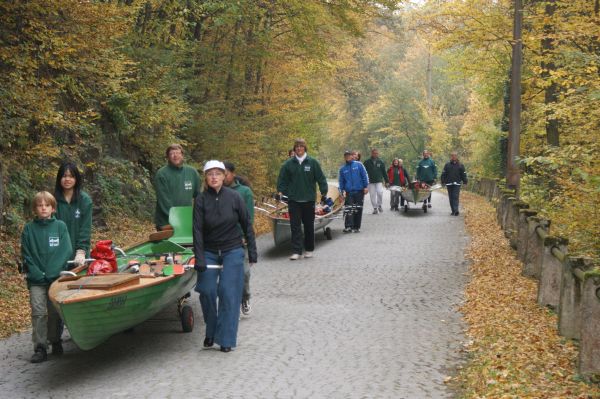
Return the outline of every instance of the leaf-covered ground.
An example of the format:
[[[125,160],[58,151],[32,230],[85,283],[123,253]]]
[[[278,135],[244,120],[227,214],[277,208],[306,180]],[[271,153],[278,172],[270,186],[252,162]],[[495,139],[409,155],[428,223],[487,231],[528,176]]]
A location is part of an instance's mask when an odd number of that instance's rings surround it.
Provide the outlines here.
[[[511,249],[496,221],[494,208],[482,197],[469,193],[463,193],[462,200],[467,230],[471,238],[466,257],[471,260],[471,280],[466,289],[466,300],[461,309],[468,324],[467,334],[470,340],[465,348],[469,355],[469,362],[455,379],[465,398],[600,398],[600,386],[584,384],[577,375],[576,367],[577,347],[557,334],[557,315],[536,304],[537,284],[535,280],[521,276],[522,263],[516,259],[515,251]]]
[[[16,259],[20,257],[20,247],[19,238],[0,231],[0,338],[5,338],[16,332],[27,330],[31,325],[30,318],[29,295],[25,282],[17,270]],[[125,247],[131,244],[145,240],[150,232],[154,231],[154,226],[151,222],[140,223],[140,221],[121,217],[113,217],[108,223],[108,229],[104,231],[94,231],[92,242],[102,239],[112,239],[117,245]],[[255,229],[258,234],[267,233],[270,228],[269,219],[259,213],[255,219]]]

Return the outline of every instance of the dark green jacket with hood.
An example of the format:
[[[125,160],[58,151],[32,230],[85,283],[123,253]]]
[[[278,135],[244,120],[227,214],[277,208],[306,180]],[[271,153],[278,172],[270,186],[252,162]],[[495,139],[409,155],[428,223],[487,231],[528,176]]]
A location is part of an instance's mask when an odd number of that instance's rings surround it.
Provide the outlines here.
[[[92,220],[92,209],[93,205],[90,196],[85,192],[81,191],[78,198],[72,198],[71,202],[67,203],[62,193],[57,193],[56,197],[57,203],[56,218],[64,222],[67,227],[72,246],[72,252],[71,259],[75,256],[76,250],[81,249],[86,252],[86,257],[90,255]]]
[[[61,271],[67,269],[67,261],[71,259],[72,251],[72,247],[67,227],[64,222],[53,217],[49,219],[36,219],[26,224],[21,236],[21,251],[22,257],[27,273],[26,277],[28,286],[35,285],[49,285],[58,278]]]

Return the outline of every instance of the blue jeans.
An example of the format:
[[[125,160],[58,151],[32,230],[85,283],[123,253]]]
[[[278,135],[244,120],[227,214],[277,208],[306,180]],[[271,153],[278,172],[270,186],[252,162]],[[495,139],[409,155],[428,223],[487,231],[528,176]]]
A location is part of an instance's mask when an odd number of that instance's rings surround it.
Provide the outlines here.
[[[198,274],[198,278],[195,290],[200,293],[200,301],[206,326],[206,337],[213,338],[215,343],[223,347],[235,347],[237,342],[237,334],[244,279],[244,249],[240,247],[225,252],[217,253],[205,251],[207,264],[222,264],[224,269],[208,269],[204,272]]]

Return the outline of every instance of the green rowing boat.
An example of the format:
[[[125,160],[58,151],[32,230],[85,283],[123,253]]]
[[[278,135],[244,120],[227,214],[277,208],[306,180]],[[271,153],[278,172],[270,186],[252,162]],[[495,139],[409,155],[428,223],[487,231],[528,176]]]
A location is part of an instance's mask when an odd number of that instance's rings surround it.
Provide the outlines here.
[[[154,233],[148,241],[136,244],[122,251],[117,249],[118,272],[89,276],[85,275],[86,266],[74,270],[75,275],[64,276],[55,281],[50,288],[49,297],[61,316],[75,344],[83,350],[89,350],[97,346],[115,334],[129,329],[152,317],[169,305],[177,304],[183,329],[186,333],[193,329],[193,313],[191,307],[184,302],[196,281],[196,273],[193,268],[187,267],[193,260],[191,223],[192,215],[192,207],[177,207],[171,209],[169,219],[173,233]]]

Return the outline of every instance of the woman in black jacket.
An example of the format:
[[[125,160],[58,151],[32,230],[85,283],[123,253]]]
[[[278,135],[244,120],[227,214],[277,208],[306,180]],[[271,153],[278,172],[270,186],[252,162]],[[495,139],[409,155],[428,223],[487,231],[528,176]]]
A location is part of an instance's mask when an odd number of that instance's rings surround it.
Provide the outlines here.
[[[250,266],[257,262],[257,254],[255,238],[245,203],[239,193],[223,185],[226,169],[221,161],[210,160],[204,165],[204,173],[206,188],[195,200],[193,219],[193,238],[195,258],[195,267],[198,272],[198,280],[195,290],[200,293],[200,300],[206,327],[204,347],[211,347],[217,342],[222,352],[229,352],[236,344],[240,307],[244,278],[243,262],[244,258],[244,237],[246,241]],[[222,265],[222,269],[212,268],[207,269],[207,265]]]

